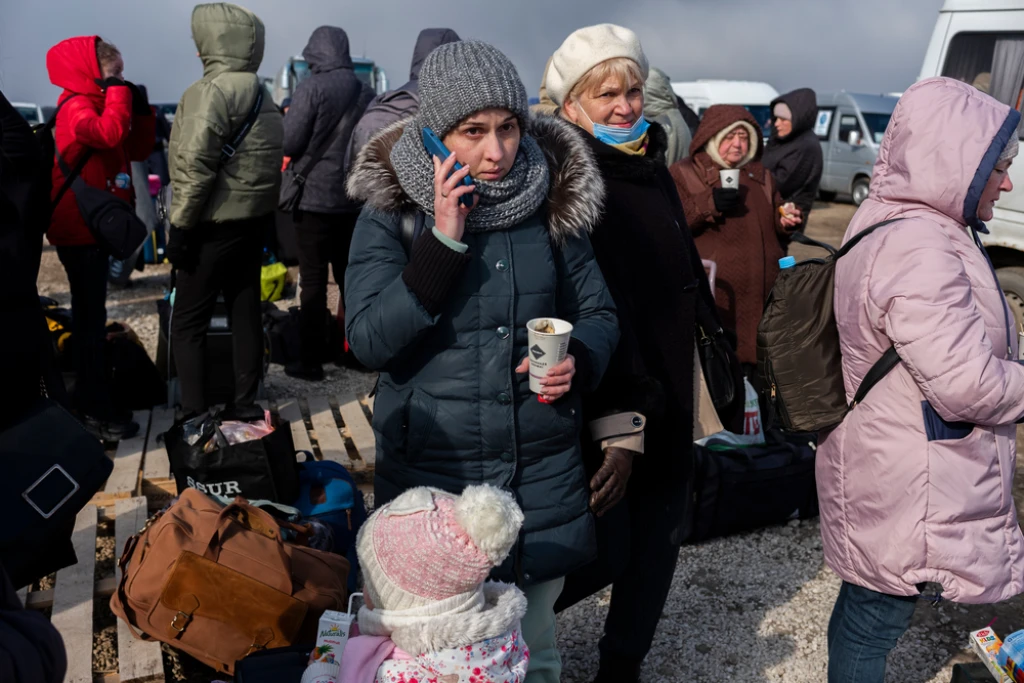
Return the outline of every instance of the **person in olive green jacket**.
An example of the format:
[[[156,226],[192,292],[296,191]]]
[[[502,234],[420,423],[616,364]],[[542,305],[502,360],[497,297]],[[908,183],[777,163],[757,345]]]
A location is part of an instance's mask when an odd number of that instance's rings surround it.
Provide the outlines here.
[[[260,273],[263,241],[278,200],[283,139],[283,117],[255,75],[264,55],[264,24],[252,12],[227,2],[197,5],[192,13],[192,34],[204,67],[204,76],[187,89],[179,102],[169,144],[172,197],[167,255],[177,271],[171,338],[181,392],[181,404],[186,415],[202,412],[209,406],[204,390],[206,333],[218,294],[223,293],[232,327],[235,376],[235,400],[227,409],[242,419],[262,413],[255,405],[263,354],[260,306]],[[246,122],[261,92],[264,99],[250,131],[232,152],[225,149]]]

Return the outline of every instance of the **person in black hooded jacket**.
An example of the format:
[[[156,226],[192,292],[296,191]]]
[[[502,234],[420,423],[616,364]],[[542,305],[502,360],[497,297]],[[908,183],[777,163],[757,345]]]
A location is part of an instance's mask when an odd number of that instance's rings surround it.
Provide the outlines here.
[[[345,189],[347,175],[346,156],[352,132],[373,95],[372,90],[355,75],[346,32],[339,27],[321,26],[313,32],[303,52],[313,74],[295,88],[288,114],[284,119],[284,156],[292,158],[282,180],[282,199],[293,190],[297,174],[302,173],[310,160],[324,144],[329,144],[323,155],[307,173],[299,202],[294,216],[301,278],[300,317],[301,362],[285,366],[289,376],[316,381],[323,378],[322,362],[325,354],[328,269],[333,266],[335,280],[342,289],[352,235],[361,206],[348,198]]]
[[[818,111],[815,91],[808,88],[802,88],[780,96],[771,103],[772,115],[772,132],[763,155],[762,163],[772,174],[784,201],[793,203],[802,211],[803,221],[799,231],[804,229],[817,193],[823,170],[823,159],[820,141],[813,130]]]
[[[354,162],[358,154],[377,133],[392,124],[417,114],[419,110],[419,75],[421,67],[428,54],[441,45],[461,40],[454,30],[446,28],[429,28],[421,31],[417,39],[411,64],[409,81],[400,87],[377,96],[369,105],[353,132],[349,154],[350,163]]]

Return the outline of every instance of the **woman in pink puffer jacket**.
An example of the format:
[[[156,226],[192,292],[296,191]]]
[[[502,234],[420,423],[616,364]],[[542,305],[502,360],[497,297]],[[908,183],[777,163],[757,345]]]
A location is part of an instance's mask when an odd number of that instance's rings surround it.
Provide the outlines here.
[[[882,141],[869,196],[851,221],[845,241],[877,222],[893,218],[903,219],[878,229],[837,263],[834,300],[842,350],[845,387],[850,400],[873,364],[894,344],[901,361],[835,429],[821,436],[816,469],[825,560],[844,581],[828,629],[830,683],[882,683],[886,657],[910,623],[915,603],[926,583],[940,584],[943,598],[966,603],[997,602],[1024,592],[1024,546],[1011,491],[1015,465],[1015,422],[1024,418],[1024,367],[1017,362],[1017,334],[992,267],[976,235],[993,216],[993,203],[1012,186],[1007,171],[1016,154],[1019,113],[959,81],[937,78],[917,83],[902,96]]]

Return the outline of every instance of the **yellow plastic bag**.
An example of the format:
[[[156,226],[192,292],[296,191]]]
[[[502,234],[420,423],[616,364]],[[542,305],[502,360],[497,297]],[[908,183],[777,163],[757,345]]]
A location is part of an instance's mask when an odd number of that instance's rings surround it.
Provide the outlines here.
[[[273,302],[282,298],[286,282],[287,268],[283,263],[279,262],[262,266],[261,273],[261,297],[263,301]]]

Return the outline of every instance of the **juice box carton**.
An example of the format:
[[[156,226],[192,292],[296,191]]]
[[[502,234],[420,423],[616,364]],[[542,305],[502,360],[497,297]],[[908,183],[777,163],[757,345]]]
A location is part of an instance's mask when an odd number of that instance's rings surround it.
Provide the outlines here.
[[[1013,633],[1006,637],[997,656],[998,662],[1008,679],[1014,683],[1024,683],[1024,629]]]
[[[986,628],[975,631],[970,634],[971,647],[979,658],[986,666],[994,678],[1001,683],[1011,683],[1012,679],[1010,679],[999,664],[998,659],[1003,643],[992,628]]]
[[[355,620],[355,615],[342,612],[328,610],[324,612],[319,622],[316,645],[311,657],[311,662],[340,663],[342,654],[351,634],[353,624]]]

